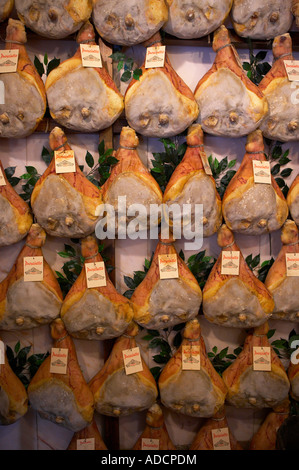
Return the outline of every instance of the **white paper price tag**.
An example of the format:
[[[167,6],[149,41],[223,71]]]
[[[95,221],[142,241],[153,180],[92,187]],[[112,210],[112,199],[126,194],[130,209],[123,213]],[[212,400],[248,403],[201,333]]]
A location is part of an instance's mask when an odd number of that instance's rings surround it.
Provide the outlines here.
[[[216,429],[212,430],[212,434],[213,448],[215,450],[231,450],[230,440],[229,436],[229,432],[228,428],[218,428],[220,429]]]
[[[258,371],[271,371],[271,348],[269,347],[253,347],[253,370]]]
[[[101,55],[100,48],[98,45],[84,44],[80,44],[81,51],[82,63],[83,67],[84,67],[102,68],[102,60]]]
[[[141,450],[159,450],[159,439],[142,438],[142,445]]]
[[[288,277],[295,277],[299,276],[299,253],[286,253],[286,273]]]
[[[3,342],[3,341],[0,340],[0,365],[3,364],[5,364],[5,346]]]
[[[284,63],[285,67],[288,77],[289,81],[299,81],[299,61],[297,60],[284,60]]]
[[[105,286],[107,285],[106,275],[104,262],[97,262],[93,263],[86,263],[85,266],[87,285],[88,288],[93,288]]]
[[[142,360],[141,357],[139,347],[122,351],[126,375],[129,375],[143,370]]]
[[[182,348],[182,369],[185,370],[200,370],[201,365],[200,360],[200,346],[198,345],[191,344],[189,345],[183,345]]]
[[[77,442],[77,450],[95,450],[95,438],[89,438],[85,439],[78,439]]]
[[[0,167],[0,186],[6,186],[6,181],[5,179],[2,171]]]
[[[65,150],[67,151],[56,151],[54,152],[56,173],[59,174],[68,173],[72,173],[76,171],[76,165],[75,160],[74,151],[70,150]]]
[[[24,282],[38,282],[43,281],[44,271],[43,257],[42,256],[39,256],[35,257],[24,257],[23,261],[24,277]]]
[[[14,49],[12,50],[0,50],[0,73],[12,73],[17,71],[18,62],[19,58],[19,51],[18,49]]]
[[[65,374],[66,374],[67,370],[68,360],[68,349],[53,348],[52,347],[51,352],[50,373]]]
[[[167,254],[163,255],[158,255],[159,267],[160,279],[170,279],[177,278],[179,277],[177,255],[175,254]]]
[[[151,68],[155,68],[164,67],[165,61],[166,47],[164,46],[155,46],[151,47],[148,47],[146,53],[146,58],[145,67],[146,69]]]
[[[240,252],[238,251],[222,251],[221,268],[221,274],[226,275],[239,275],[240,256]]]
[[[270,162],[266,161],[263,161],[253,160],[253,166],[254,182],[257,183],[271,184],[271,173]]]

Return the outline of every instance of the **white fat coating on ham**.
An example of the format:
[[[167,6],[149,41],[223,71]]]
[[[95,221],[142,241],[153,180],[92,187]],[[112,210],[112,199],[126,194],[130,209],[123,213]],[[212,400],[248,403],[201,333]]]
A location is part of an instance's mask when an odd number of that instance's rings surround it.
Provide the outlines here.
[[[270,39],[282,34],[288,32],[291,27],[293,19],[293,16],[291,12],[292,0],[284,0],[283,2],[280,0],[234,0],[234,1],[231,13],[233,22],[237,23],[236,29],[239,35],[244,37],[248,37],[256,39]]]
[[[31,133],[39,120],[43,117],[45,110],[44,102],[37,88],[30,82],[16,72],[16,73],[1,74],[1,80],[4,84],[4,90],[5,104],[0,104],[0,137],[7,138],[21,138],[25,137]]]
[[[197,120],[201,125],[204,132],[214,135],[223,136],[238,137],[247,135],[256,130],[261,121],[261,116],[264,117],[264,107],[263,100],[258,100],[257,96],[252,100],[253,96],[252,92],[249,92],[242,81],[230,70],[223,68],[212,74],[198,89],[195,94],[195,97],[199,107],[199,116]],[[230,119],[233,112],[233,120]]]
[[[214,31],[223,23],[229,12],[232,4],[232,0],[173,0],[169,9],[169,18],[163,27],[166,32],[176,37],[184,39],[200,38]]]
[[[32,205],[33,211],[39,225],[43,227],[48,234],[59,237],[81,238],[93,233],[97,220],[93,220],[89,218],[86,212],[81,194],[77,191],[61,176],[54,174],[50,174],[46,179],[43,184],[39,194]],[[70,227],[66,223],[66,217],[72,218],[74,222]]]
[[[121,311],[121,307],[115,304],[105,297],[99,292],[94,289],[87,289],[84,293],[80,300],[71,306],[63,318],[64,323],[68,331],[72,336],[83,339],[102,340],[118,337],[125,332],[128,326],[128,322]],[[97,334],[97,328],[103,328],[103,334]]]
[[[285,278],[281,284],[275,289],[271,291],[274,299],[275,305],[274,311],[272,313],[272,319],[278,319],[292,321],[299,321],[299,300],[298,296],[293,294],[299,291],[299,277],[291,276]]]
[[[108,376],[102,388],[98,399],[96,399],[95,404],[96,411],[102,414],[110,416],[116,416],[115,411],[120,412],[120,416],[125,416],[148,409],[153,405],[156,399],[156,392],[154,388],[145,385],[140,379],[137,373],[126,376],[125,369],[121,369]]]
[[[112,44],[123,45],[128,46],[138,44],[150,38],[161,28],[163,21],[153,22],[149,20],[147,11],[151,1],[147,0],[96,0],[94,6],[92,16],[94,24],[102,37]],[[125,23],[128,14],[132,18],[130,26]]]
[[[108,88],[97,72],[91,68],[86,68],[80,67],[59,78],[47,91],[47,97],[50,111],[55,116],[55,120],[62,125],[70,129],[85,132],[95,132],[107,128],[114,123],[121,113],[122,109],[120,100],[117,95],[119,106],[114,110],[112,98],[116,94],[113,90]]]
[[[173,377],[162,387],[160,387],[160,392],[162,404],[176,412],[184,415],[207,418],[214,415],[216,404],[218,407],[221,398],[217,393],[217,389],[214,388],[211,380],[207,373],[202,369],[195,371],[181,371]],[[193,409],[193,405],[195,405],[195,409]]]
[[[128,223],[127,229],[129,232],[130,228],[129,223],[137,218],[140,222],[140,231],[142,227],[149,227],[150,209],[151,205],[160,205],[162,202],[162,196],[160,199],[155,191],[134,173],[128,172],[119,175],[115,178],[109,187],[104,199],[104,203],[113,206],[115,213],[115,227],[118,229],[119,223]],[[118,197],[126,197],[126,214],[125,221],[120,211]],[[135,212],[133,204],[143,205],[143,210],[139,212],[137,207]],[[132,212],[128,210],[131,205]],[[134,227],[131,228],[134,232]]]
[[[186,322],[196,317],[198,314],[202,299],[202,295],[200,292],[193,290],[183,279],[165,279],[157,281],[150,295],[148,309],[151,318],[149,322],[143,322],[141,318],[138,323],[147,328],[152,329],[160,329],[168,328],[181,323]],[[165,322],[165,316],[169,318]]]
[[[289,81],[287,77],[283,82],[279,79],[279,84],[273,88],[273,81],[271,85],[271,89],[267,93],[267,89],[263,92],[267,99],[269,106],[269,113],[260,126],[260,128],[263,133],[264,137],[282,142],[297,141],[299,140],[299,83]]]
[[[277,219],[277,208],[276,195],[273,186],[269,184],[262,184],[254,183],[248,190],[243,193],[241,197],[232,199],[224,203],[223,208],[223,214],[226,222],[232,230],[240,233],[244,233],[252,235],[259,235],[280,229],[280,224]],[[259,225],[261,220],[266,221],[266,224]]]
[[[69,0],[41,0],[37,1],[33,0],[15,0],[15,4],[18,14],[20,14],[27,27],[41,36],[57,39],[65,38],[78,30],[83,23],[74,20],[67,10]],[[51,20],[51,11],[56,15],[56,20]],[[87,4],[87,0],[82,0],[80,1]]]
[[[37,327],[43,324],[47,324],[49,323],[59,316],[61,305],[60,299],[41,282],[24,282],[23,278],[22,278],[12,284],[8,289],[6,299],[6,303],[4,315],[0,323],[0,328],[4,330],[22,330]],[[20,318],[24,321],[19,326],[15,321]]]
[[[183,99],[166,75],[158,69],[148,69],[140,80],[140,84],[134,84],[134,87],[130,89],[130,95],[125,98],[125,109],[126,117],[130,127],[142,135],[152,137],[169,137],[179,134],[192,124],[197,117],[197,108],[196,103],[186,97]]]
[[[61,381],[51,378],[32,391],[28,388],[28,396],[32,408],[39,412],[40,416],[43,418],[53,422],[71,431],[76,432],[84,428],[89,424],[79,412],[72,390]],[[57,422],[55,418],[63,418],[62,422]]]
[[[228,280],[217,292],[210,300],[203,300],[203,311],[206,318],[210,321],[226,327],[246,328],[258,326],[264,323],[270,315],[265,313],[258,299],[243,283],[239,278]]]
[[[289,208],[292,218],[295,222],[298,227],[299,223],[299,194],[293,201],[290,205]]]
[[[195,231],[195,204],[202,205],[203,207],[203,217],[208,221],[203,226],[203,236],[208,237],[215,233],[219,227],[222,219],[222,215],[218,208],[216,196],[216,190],[214,185],[209,176],[201,172],[196,174],[188,179],[181,192],[174,200],[165,201],[170,210],[172,204],[176,204],[180,206],[181,210],[181,214],[183,214],[183,204],[191,204],[191,230]],[[176,221],[175,210],[173,217],[170,212],[170,216]],[[182,226],[185,224],[184,220],[182,220],[180,215]],[[189,221],[186,217],[186,223]],[[203,223],[201,219],[199,223]]]
[[[20,233],[18,226],[16,222],[15,215],[11,205],[6,198],[4,198],[0,193],[0,211],[1,215],[0,224],[0,246],[7,246],[16,243],[22,239],[23,239],[26,234],[24,233]]]
[[[265,408],[271,408],[283,402],[288,396],[290,385],[288,380],[275,373],[272,371],[255,371],[249,367],[242,375],[240,379],[240,386],[238,392],[232,396],[229,393],[226,398],[227,403],[238,408],[256,408],[260,409]]]
[[[11,422],[10,401],[8,396],[4,389],[3,389],[0,384],[0,425],[5,425]]]

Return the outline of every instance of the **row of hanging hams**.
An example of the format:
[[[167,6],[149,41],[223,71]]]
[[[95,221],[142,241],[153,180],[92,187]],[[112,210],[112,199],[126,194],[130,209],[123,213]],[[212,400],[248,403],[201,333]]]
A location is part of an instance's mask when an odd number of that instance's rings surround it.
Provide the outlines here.
[[[11,14],[14,5],[18,16],[27,27],[41,36],[54,39],[62,39],[77,31],[84,21],[92,19],[99,34],[107,41],[112,44],[129,46],[139,44],[161,29],[175,37],[186,39],[200,38],[213,32],[229,18],[230,18],[235,31],[239,36],[249,38],[267,40],[289,31],[295,18],[298,22],[298,0],[285,0],[283,7],[279,0],[248,1],[244,0],[220,0],[206,1],[193,0],[187,3],[180,0],[117,0],[82,0],[78,2],[74,0],[61,0],[54,5],[50,0],[45,1],[29,0],[2,0],[0,4],[0,21],[4,20]]]
[[[271,184],[262,184],[255,181],[253,161],[266,162],[263,136],[260,130],[251,133],[247,138],[245,153],[240,166],[228,185],[221,201],[213,176],[206,169],[207,158],[204,148],[204,135],[200,124],[193,124],[188,130],[186,151],[182,160],[175,169],[163,193],[150,171],[141,161],[138,151],[139,140],[134,130],[128,126],[122,128],[118,149],[115,153],[116,163],[112,168],[109,178],[100,188],[87,179],[74,156],[75,168],[73,172],[57,173],[55,154],[48,167],[36,183],[31,196],[32,211],[8,181],[2,163],[0,168],[3,175],[3,183],[0,187],[0,203],[3,215],[0,226],[0,246],[7,246],[22,240],[27,235],[34,219],[49,235],[60,238],[83,238],[94,233],[99,222],[104,224],[107,217],[107,224],[113,227],[117,237],[119,223],[125,222],[127,228],[133,215],[129,213],[130,207],[137,202],[145,207],[143,226],[148,231],[151,218],[150,209],[153,204],[167,209],[169,216],[161,214],[158,223],[164,218],[172,230],[177,221],[184,228],[185,221],[182,212],[177,216],[173,210],[177,205],[182,209],[185,204],[191,204],[190,225],[194,233],[202,224],[204,238],[214,235],[219,229],[223,220],[231,231],[247,235],[260,235],[279,230],[290,215],[298,225],[298,176],[294,179],[286,199],[272,175],[270,179]],[[71,151],[71,147],[63,130],[56,126],[51,132],[49,138],[51,151]],[[121,220],[119,198],[126,198],[125,220]],[[106,217],[100,209],[111,206],[115,214]],[[203,205],[203,213],[199,221],[196,215],[196,206],[199,204]],[[257,205],[255,200],[263,200],[263,204]]]
[[[45,231],[37,224],[33,224],[25,243],[8,275],[0,284],[0,328],[5,331],[20,331],[50,323],[55,319],[61,317],[69,334],[75,338],[93,340],[105,340],[121,336],[133,320],[143,328],[160,330],[190,321],[201,312],[210,323],[226,327],[246,329],[261,326],[271,318],[295,322],[299,321],[299,311],[298,298],[292,294],[298,289],[298,277],[288,275],[286,257],[298,253],[298,229],[294,221],[288,219],[281,230],[282,245],[279,253],[269,271],[264,283],[259,280],[248,266],[231,232],[224,223],[218,231],[218,241],[221,251],[212,269],[202,291],[195,277],[176,251],[173,238],[159,240],[149,269],[144,279],[135,290],[130,300],[117,291],[105,269],[105,281],[102,286],[91,286],[88,281],[87,268],[103,261],[99,252],[97,239],[94,235],[86,237],[81,243],[82,255],[85,261],[81,272],[64,299],[57,279],[47,261],[43,261],[43,279],[37,280],[25,279],[25,261],[43,256],[42,248],[46,237]],[[173,256],[177,263],[177,278],[161,278],[159,258],[166,255]],[[222,268],[230,257],[232,252],[239,257],[239,268],[236,274],[224,274]]]
[[[164,67],[146,68],[145,61],[141,68],[142,74],[139,79],[132,79],[123,96],[119,91],[105,67],[84,67],[79,46],[74,56],[64,61],[48,75],[44,84],[27,54],[25,45],[26,37],[24,26],[20,21],[10,19],[7,27],[6,42],[6,50],[19,50],[18,72],[2,74],[5,91],[5,104],[0,105],[0,137],[5,138],[21,138],[29,135],[35,130],[45,114],[48,103],[51,116],[60,125],[72,130],[84,132],[95,132],[110,127],[124,112],[128,124],[139,134],[149,137],[171,137],[184,132],[192,123],[197,122],[201,124],[205,132],[211,135],[237,137],[245,136],[260,128],[267,138],[284,142],[298,140],[299,126],[299,117],[296,82],[289,80],[284,64],[285,59],[292,60],[292,40],[288,33],[275,37],[273,44],[274,64],[258,87],[249,79],[243,69],[238,55],[231,41],[229,32],[225,26],[220,27],[214,34],[213,49],[216,54],[212,67],[199,81],[193,93],[173,68],[166,51]],[[94,27],[88,22],[81,27],[77,37],[78,45],[96,45]],[[158,46],[163,43],[159,32],[143,43],[145,47],[151,44]]]
[[[182,343],[173,356],[165,366],[156,382],[141,355],[142,369],[127,374],[122,352],[135,350],[138,327],[134,322],[129,325],[127,330],[115,343],[108,358],[97,374],[87,383],[80,368],[74,343],[66,331],[62,319],[57,319],[51,323],[51,334],[53,341],[53,347],[68,351],[67,369],[64,373],[52,372],[51,367],[52,355],[48,356],[41,365],[26,389],[11,369],[7,360],[1,366],[1,403],[0,422],[4,425],[12,424],[23,417],[27,412],[30,406],[38,412],[41,417],[76,433],[71,443],[74,449],[75,438],[93,435],[96,429],[95,413],[105,416],[121,417],[147,410],[145,430],[133,448],[141,449],[141,438],[162,439],[161,445],[171,449],[175,448],[169,437],[163,418],[161,406],[173,411],[178,419],[180,415],[202,418],[206,420],[195,437],[190,449],[212,449],[211,429],[228,428],[225,413],[225,406],[230,405],[239,408],[259,409],[266,408],[269,413],[257,433],[252,437],[250,449],[274,449],[276,431],[289,414],[290,410],[289,393],[293,398],[298,399],[298,389],[297,385],[299,374],[298,364],[290,363],[287,372],[269,342],[267,335],[269,328],[267,321],[263,326],[248,331],[242,350],[237,357],[221,376],[217,373],[208,357],[199,321],[196,317],[185,325]],[[253,369],[253,351],[255,347],[270,348],[271,369],[263,371]],[[190,354],[199,358],[200,366],[192,370],[184,367],[188,348]],[[230,433],[231,450],[243,449]],[[157,401],[159,392],[161,404]],[[100,438],[100,445],[105,445]]]

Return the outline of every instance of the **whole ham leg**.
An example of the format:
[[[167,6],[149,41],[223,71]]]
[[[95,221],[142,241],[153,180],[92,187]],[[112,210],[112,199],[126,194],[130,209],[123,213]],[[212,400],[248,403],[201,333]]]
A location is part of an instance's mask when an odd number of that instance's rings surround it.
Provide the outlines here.
[[[28,410],[28,398],[26,390],[23,384],[10,367],[6,353],[4,351],[4,357],[1,362],[2,362],[4,358],[4,363],[0,363],[0,425],[9,425],[14,423],[24,416]]]
[[[114,417],[127,416],[133,413],[149,409],[157,399],[158,393],[156,382],[141,355],[142,371],[130,374],[126,374],[123,356],[123,351],[131,350],[137,348],[136,337],[139,331],[139,327],[136,323],[132,322],[127,329],[126,333],[117,339],[107,360],[102,368],[90,381],[89,385],[94,397],[96,411],[101,414]]]
[[[203,228],[203,236],[208,237],[214,234],[220,227],[222,220],[222,210],[221,199],[217,190],[214,177],[206,173],[204,163],[208,161],[205,154],[203,141],[204,137],[202,129],[199,124],[194,124],[188,129],[187,142],[187,149],[182,161],[175,169],[168,183],[163,196],[163,203],[167,205],[170,211],[173,204],[179,205],[183,214],[183,204],[192,204],[191,221],[191,231],[199,230],[199,226],[195,227],[195,206],[201,204],[203,207],[203,219],[199,221]],[[186,223],[180,214],[182,228]],[[170,226],[174,222],[170,218]]]
[[[299,276],[289,276],[287,273],[287,261],[288,255],[292,256],[299,252],[298,229],[294,221],[288,219],[282,228],[281,233],[281,237],[282,247],[277,257],[269,270],[265,281],[265,285],[272,295],[275,303],[274,309],[272,313],[272,318],[290,321],[299,321],[299,301],[297,296],[293,294],[299,290]],[[292,272],[293,265],[297,265],[295,260],[293,261],[288,261]]]
[[[253,161],[265,162],[266,158],[264,154],[264,139],[261,131],[258,130],[248,135],[245,148],[246,152],[240,166],[228,185],[224,194],[222,201],[222,207],[223,215],[226,225],[234,232],[241,233],[247,235],[259,235],[271,232],[280,229],[286,220],[288,215],[288,207],[284,196],[280,188],[271,174],[271,183],[256,183],[254,179]]]
[[[172,442],[170,438],[164,421],[163,412],[161,407],[157,402],[151,406],[147,412],[146,417],[146,425],[144,430],[134,446],[131,450],[176,450],[176,448]],[[153,444],[150,441],[155,440]],[[145,443],[142,441],[146,439]]]
[[[103,262],[99,249],[97,241],[94,236],[90,236],[82,240],[81,246],[82,254],[85,260],[84,266],[80,274],[65,298],[62,305],[60,314],[69,333],[74,337],[83,339],[98,340],[103,340],[117,337],[124,333],[131,322],[134,315],[133,307],[130,301],[125,297],[118,293],[110,279],[105,267],[105,271],[106,285],[101,287],[87,288],[86,264],[91,270],[92,275],[94,263]]]
[[[299,92],[299,87],[298,82],[290,81],[284,64],[284,60],[294,60],[292,52],[292,40],[290,33],[275,37],[272,46],[274,61],[272,67],[259,84],[259,88],[266,97],[269,105],[269,112],[267,116],[259,126],[265,137],[277,141],[285,142],[298,141],[299,137],[299,108],[298,104],[294,103],[294,98]]]
[[[92,67],[84,67],[82,61],[80,45],[96,45],[94,28],[89,21],[83,25],[78,34],[77,41],[79,46],[73,57],[64,61],[55,69],[51,71],[47,78],[45,85],[49,107],[52,118],[58,122],[61,126],[78,131],[85,132],[97,132],[107,128],[113,124],[120,115],[124,108],[124,100],[105,67],[100,68]]]
[[[217,373],[208,357],[205,346],[204,340],[201,335],[201,328],[197,318],[187,323],[184,330],[182,344],[161,372],[158,382],[160,392],[161,402],[164,406],[179,414],[195,417],[212,417],[223,406],[227,392],[227,388],[219,374]],[[199,350],[200,360],[200,369],[196,370],[186,370],[182,368],[183,356],[183,348],[192,346]]]
[[[265,419],[258,430],[251,439],[250,444],[249,450],[276,450],[277,431],[283,423],[289,416],[289,401],[279,406],[276,407],[268,413]]]
[[[27,40],[26,32],[24,26],[20,21],[10,18],[7,25],[5,50],[19,51],[19,58],[16,72],[1,74],[1,80],[4,84],[5,104],[0,104],[0,137],[7,138],[23,138],[33,133],[44,116],[46,109],[46,94],[44,84],[42,80],[30,59],[25,47]]]
[[[233,233],[224,223],[218,232],[217,241],[222,250],[217,260],[210,273],[203,290],[203,312],[205,316],[210,322],[227,327],[247,328],[261,325],[270,317],[274,307],[274,302],[271,294],[260,280],[255,275],[248,266],[238,246],[235,241]],[[222,274],[222,254],[227,255],[228,261],[224,260],[224,264],[230,262],[231,252],[239,252],[239,274]]]
[[[269,328],[268,321],[261,326],[255,328],[247,334],[242,351],[234,361],[223,373],[223,379],[228,389],[226,400],[228,404],[237,408],[250,408],[254,409],[271,408],[284,404],[288,401],[290,386],[289,380],[283,365],[274,350],[270,345],[267,335]],[[270,347],[271,361],[271,371],[253,370],[253,347]]]
[[[299,1],[297,0],[292,0],[292,10],[294,17],[295,15],[296,23],[297,27],[299,27]]]
[[[247,77],[235,48],[232,45],[228,29],[223,25],[214,32],[213,49],[216,55],[213,65],[208,71],[199,81],[195,89],[194,94],[196,100],[199,107],[199,114],[198,121],[202,126],[204,132],[214,135],[226,137],[239,137],[247,135],[257,129],[262,121],[268,113],[268,104],[266,98],[256,85]]]
[[[196,435],[189,449],[190,450],[217,450],[217,448],[221,450],[221,445],[225,445],[225,449],[230,450],[243,450],[242,446],[239,443],[234,436],[228,424],[226,416],[224,407],[222,407],[214,416],[206,420]],[[218,430],[223,430],[225,433],[227,429],[229,435],[219,439],[218,445],[217,447],[217,442],[213,443],[213,432]]]
[[[59,284],[55,275],[45,258],[43,258],[43,280],[39,281],[24,281],[24,274],[25,270],[29,270],[33,260],[25,260],[25,258],[30,258],[43,257],[42,247],[44,246],[46,239],[46,232],[37,224],[32,224],[26,240],[26,244],[20,252],[13,266],[8,275],[0,284],[0,328],[4,330],[24,330],[37,327],[41,325],[48,324],[59,316],[62,303],[63,297]],[[24,260],[28,263],[28,267],[24,264]]]
[[[51,361],[52,361],[50,354],[41,365],[31,381],[28,388],[28,395],[31,406],[38,412],[41,417],[69,430],[77,432],[83,429],[92,422],[94,411],[94,403],[93,396],[85,380],[78,361],[75,346],[72,339],[68,334],[61,319],[55,319],[51,325],[51,335],[53,339],[53,348],[64,349],[68,350],[67,374],[55,373],[50,372]]]
[[[0,22],[1,22],[7,19],[12,11],[14,6],[14,0],[1,0],[0,3]]]
[[[0,225],[0,246],[7,246],[18,242],[26,236],[33,222],[33,218],[29,206],[18,194],[8,181],[2,164],[0,160],[0,171],[3,176],[5,184],[0,186],[0,210],[1,214]]]
[[[76,168],[74,172],[60,174],[56,173],[55,160],[54,156],[49,166],[37,182],[33,190],[31,197],[31,203],[33,211],[37,221],[45,230],[49,234],[55,237],[83,238],[94,232],[96,224],[98,219],[97,214],[98,207],[102,204],[102,199],[101,190],[87,179],[81,170],[75,156]],[[64,131],[56,126],[51,132],[49,138],[50,146],[52,150],[66,151],[71,149]]]

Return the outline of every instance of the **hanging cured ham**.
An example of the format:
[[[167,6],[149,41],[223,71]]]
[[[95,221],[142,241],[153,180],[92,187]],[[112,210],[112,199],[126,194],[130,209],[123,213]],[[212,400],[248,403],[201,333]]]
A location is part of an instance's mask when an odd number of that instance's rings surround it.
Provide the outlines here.
[[[290,383],[290,395],[294,400],[298,401],[299,399],[299,362],[298,351],[298,347],[296,344],[296,349],[290,359],[290,361],[287,372]]]
[[[6,31],[6,41],[5,50],[12,51],[11,56],[18,54],[17,70],[14,72],[2,73],[1,78],[4,88],[4,97],[5,104],[0,104],[0,137],[7,138],[23,138],[33,133],[44,116],[46,109],[46,94],[44,84],[29,57],[25,47],[27,40],[26,32],[24,26],[20,21],[9,18],[8,25]],[[16,60],[8,55],[8,61]]]
[[[85,428],[75,433],[72,438],[67,449],[72,451],[77,450],[108,450],[98,429],[95,419],[93,419],[91,424],[90,424]]]
[[[125,93],[125,112],[128,123],[136,132],[148,137],[169,137],[177,135],[187,129],[198,118],[198,107],[193,94],[190,89],[174,70],[170,62],[168,55],[166,50],[164,67],[145,68],[145,63],[141,66],[142,74],[139,80],[132,79]],[[158,47],[162,45],[160,33],[157,33],[154,37],[144,44],[145,47],[153,45]]]
[[[173,237],[167,238],[160,237],[149,269],[144,279],[136,288],[131,298],[135,308],[135,321],[144,328],[162,330],[160,329],[169,328],[181,323],[187,322],[198,315],[202,300],[202,293],[199,285],[196,279],[186,264],[178,254],[175,248]],[[177,266],[177,278],[171,275]]]
[[[266,417],[257,431],[253,436],[250,442],[249,450],[277,450],[276,446],[277,436],[277,431],[288,417],[290,413],[290,406],[288,401],[287,401],[281,405],[276,407],[268,413]]]
[[[158,395],[156,383],[147,365],[141,355],[142,371],[127,374],[125,369],[123,353],[133,349],[137,348],[136,337],[139,331],[138,325],[133,322],[128,328],[125,334],[120,337],[116,340],[109,356],[102,369],[89,381],[89,386],[94,396],[95,406],[97,412],[104,415],[117,417],[129,415],[133,413],[149,409],[154,403]],[[134,356],[130,362],[135,366],[138,361]]]
[[[92,0],[59,0],[54,2],[51,0],[35,1],[37,0],[15,0],[15,4],[18,16],[25,25],[40,36],[53,39],[63,39],[79,30],[83,23],[90,18],[92,11]]]
[[[46,232],[37,224],[33,224],[26,239],[26,243],[17,258],[11,270],[8,275],[0,284],[0,328],[4,330],[22,330],[37,327],[44,324],[48,324],[53,320],[59,316],[61,305],[62,305],[63,297],[59,284],[52,269],[44,258],[42,249],[46,240]],[[39,275],[43,271],[42,280],[35,281],[33,277]],[[27,275],[31,275],[30,280],[27,280]]]
[[[164,0],[93,0],[93,11],[92,16],[94,24],[100,36],[110,43],[119,45],[128,46],[139,44],[148,39],[159,30],[168,18],[168,9]]]
[[[34,214],[38,223],[45,229],[48,234],[57,237],[82,238],[94,232],[98,218],[96,214],[98,208],[102,203],[101,191],[85,177],[80,169],[75,156],[75,172],[63,173],[57,173],[55,155],[48,168],[37,182],[31,196],[31,203]],[[71,148],[67,141],[67,138],[62,129],[55,127],[50,134],[49,138],[50,146],[53,151],[59,150],[60,155],[64,156],[64,151],[71,151]],[[66,161],[59,157],[58,164],[62,160],[62,164]]]
[[[292,218],[298,226],[299,224],[299,175],[297,175],[290,187],[287,196],[287,202],[290,213],[290,214]]]
[[[0,425],[9,425],[14,423],[24,416],[28,410],[28,398],[26,390],[23,384],[10,367],[6,353],[4,351],[4,356],[0,364]]]
[[[228,16],[233,2],[232,0],[207,0],[192,0],[188,2],[184,2],[183,0],[166,0],[169,7],[169,16],[168,21],[164,24],[163,29],[166,32],[178,38],[187,39],[200,38],[209,34],[216,30],[220,25],[224,23]]]
[[[299,252],[298,228],[293,220],[287,220],[282,228],[281,237],[282,246],[278,255],[270,269],[265,280],[265,285],[272,295],[275,303],[274,309],[272,313],[272,318],[290,321],[299,321],[299,299],[293,294],[299,290],[299,276],[292,275],[299,261],[299,257],[296,256]]]
[[[112,79],[103,65],[101,68],[83,66],[80,46],[75,54],[72,58],[64,61],[48,75],[45,85],[50,112],[53,119],[63,126],[76,131],[89,132],[97,132],[110,126],[117,120],[124,108],[124,100]],[[77,39],[79,45],[96,45],[94,29],[90,22],[86,22],[80,30]]]
[[[61,319],[57,319],[52,322],[50,329],[53,340],[54,353],[67,355],[67,364],[66,373],[51,372],[51,366],[55,365],[57,361],[56,357],[52,354],[47,357],[36,372],[28,387],[28,397],[32,408],[36,410],[42,418],[55,423],[71,431],[76,432],[85,428],[92,422],[94,411],[94,403],[93,396],[85,380],[78,361],[75,346],[72,340],[68,334]],[[61,363],[61,359],[58,358],[58,364]]]
[[[1,22],[7,19],[12,11],[14,6],[14,0],[0,0],[0,22]]]
[[[224,407],[222,407],[214,416],[210,418],[203,424],[198,432],[195,437],[189,449],[190,450],[243,450],[242,446],[238,442],[232,432],[228,424],[226,416]],[[221,436],[217,438],[217,436],[221,430]]]
[[[207,174],[204,165],[208,161],[204,149],[204,136],[200,124],[192,124],[188,130],[187,141],[187,149],[182,161],[175,169],[170,179],[164,192],[163,203],[167,205],[170,210],[173,204],[180,206],[182,215],[183,211],[183,204],[192,204],[191,220],[187,219],[190,222],[192,231],[199,230],[199,227],[195,227],[195,204],[202,204],[203,208],[203,219],[199,221],[203,228],[203,236],[208,237],[218,231],[222,221],[222,208],[221,199],[217,190],[214,178],[209,174]],[[184,221],[180,220],[183,227]],[[172,225],[172,219],[170,219],[170,225]]]
[[[288,400],[290,385],[288,377],[282,364],[269,342],[267,335],[269,328],[268,321],[264,324],[250,331],[245,340],[243,348],[241,352],[234,361],[223,373],[223,379],[228,389],[226,400],[227,403],[238,408],[251,408],[255,409],[268,408],[273,408],[285,404]],[[270,354],[271,370],[255,370],[253,366],[254,362],[266,364],[268,360],[261,355],[256,354],[257,360],[253,361],[253,350],[256,348],[263,348],[263,352],[270,347]],[[262,350],[257,350],[258,354]]]
[[[204,340],[201,335],[201,328],[198,319],[194,319],[187,323],[183,332],[183,340],[179,348],[163,369],[160,375],[158,382],[160,392],[161,402],[164,406],[180,414],[195,417],[211,417],[220,410],[224,403],[227,391],[224,382],[214,368],[207,355]],[[199,364],[199,369],[191,370],[185,369],[186,364]]]
[[[254,274],[248,266],[238,246],[235,241],[234,236],[225,224],[219,230],[217,239],[218,243],[221,248],[221,252],[209,275],[203,290],[203,312],[205,316],[210,322],[228,327],[247,328],[261,325],[270,317],[274,307],[274,302],[271,294],[264,285]],[[222,274],[229,267],[238,263],[239,261],[239,268],[235,274]]]
[[[294,103],[294,96],[299,92],[299,88],[294,81],[290,81],[285,67],[284,60],[294,60],[292,52],[292,40],[290,34],[288,33],[275,38],[272,45],[274,60],[271,70],[265,76],[259,84],[259,88],[266,97],[269,105],[269,113],[260,126],[264,136],[275,141],[286,142],[295,141],[299,140],[299,109],[298,100]]]
[[[26,236],[32,224],[33,218],[28,205],[18,194],[10,184],[6,176],[2,163],[0,162],[0,175],[3,175],[2,186],[0,183],[0,211],[1,215],[0,224],[0,246],[7,246],[18,242]]]
[[[257,129],[262,121],[268,113],[268,104],[266,98],[256,85],[248,78],[243,68],[238,55],[231,43],[229,32],[223,24],[214,34],[213,45],[213,49],[216,54],[214,62],[211,68],[200,80],[195,88],[194,95],[199,107],[199,113],[198,122],[202,125],[203,131],[213,135],[228,137],[238,137],[247,135]]]
[[[264,152],[264,144],[262,132],[259,129],[248,136],[245,148],[246,152],[239,168],[231,180],[227,187],[222,200],[222,204],[223,216],[226,224],[232,231],[248,235],[260,235],[280,229],[286,220],[288,215],[288,207],[284,196],[273,176],[268,174],[268,178],[266,183],[256,182],[253,166],[255,161],[262,163],[261,170],[257,165],[256,176],[264,175],[268,171],[264,169],[266,158]]]
[[[130,214],[130,207],[137,203],[145,208],[146,212],[138,217],[140,223],[139,228],[140,232],[150,227],[150,206],[155,204],[160,205],[163,197],[162,192],[158,184],[141,160],[138,151],[139,140],[134,130],[128,126],[121,129],[119,147],[115,155],[118,162],[112,169],[108,179],[101,188],[103,200],[104,204],[112,206],[114,210],[113,215],[109,223],[112,230],[121,231],[124,227],[130,230],[129,224],[132,219],[138,216],[134,212]],[[125,198],[123,209],[121,199]],[[125,208],[125,215],[122,214]]]
[[[283,3],[279,0],[254,0],[249,2],[246,0],[234,0],[231,12],[231,17],[234,29],[239,36],[247,38],[267,40],[289,31],[293,22],[292,7],[292,0],[285,0]]]
[[[146,423],[145,428],[134,446],[132,450],[176,450],[176,448],[171,440],[166,427],[164,420],[163,412],[161,407],[156,403],[151,406],[147,412],[146,417]]]
[[[114,338],[123,334],[132,320],[134,315],[133,307],[128,299],[118,293],[110,279],[106,269],[103,265],[101,271],[96,270],[96,263],[104,263],[100,254],[97,241],[94,236],[90,236],[82,240],[81,245],[82,255],[85,260],[84,266],[80,274],[65,298],[60,313],[68,332],[74,337],[84,339],[95,339],[102,340]],[[101,275],[104,281],[102,287],[94,287],[88,288],[88,280],[101,279]]]

